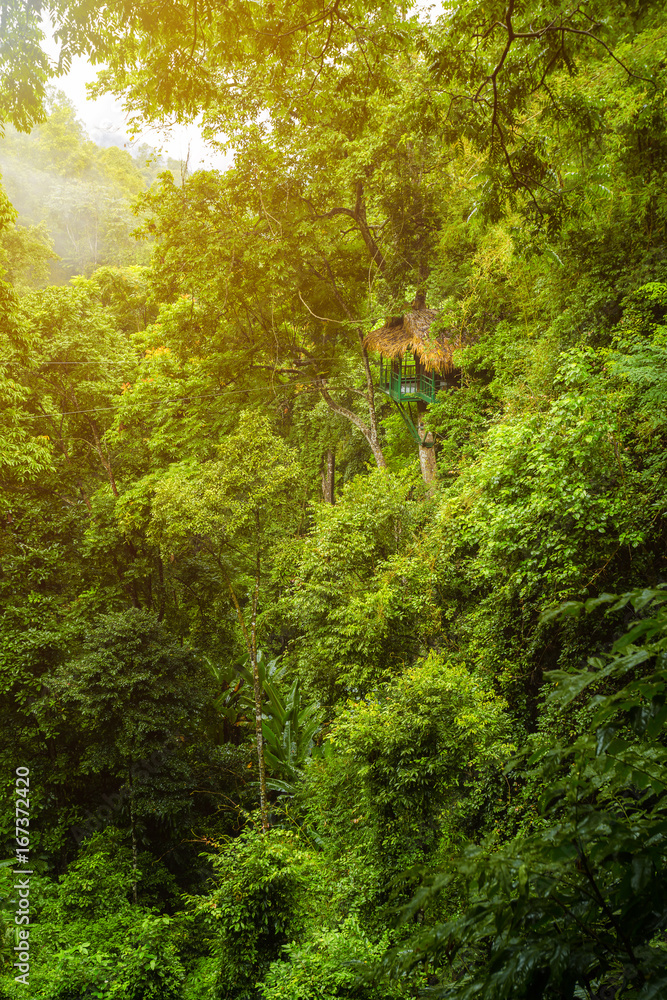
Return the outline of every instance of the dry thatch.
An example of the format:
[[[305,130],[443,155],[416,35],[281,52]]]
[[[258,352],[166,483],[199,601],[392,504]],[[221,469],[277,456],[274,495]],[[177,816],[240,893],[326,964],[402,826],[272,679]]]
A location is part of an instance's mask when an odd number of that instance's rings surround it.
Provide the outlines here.
[[[464,338],[458,333],[435,335],[430,331],[439,313],[435,310],[423,308],[410,311],[400,317],[389,319],[384,326],[370,332],[365,339],[365,345],[367,349],[380,352],[387,358],[401,358],[406,351],[411,351],[427,369],[444,373],[452,369],[452,352],[464,344]]]

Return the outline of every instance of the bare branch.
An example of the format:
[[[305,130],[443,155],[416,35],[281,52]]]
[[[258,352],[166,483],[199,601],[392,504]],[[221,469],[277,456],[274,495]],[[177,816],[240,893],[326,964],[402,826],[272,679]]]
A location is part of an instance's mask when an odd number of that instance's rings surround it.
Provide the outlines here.
[[[347,325],[347,321],[342,321],[329,318],[322,317],[313,312],[303,298],[300,291],[298,291],[298,295],[302,303],[308,311],[312,316],[320,321],[327,323],[332,323],[340,325]]]

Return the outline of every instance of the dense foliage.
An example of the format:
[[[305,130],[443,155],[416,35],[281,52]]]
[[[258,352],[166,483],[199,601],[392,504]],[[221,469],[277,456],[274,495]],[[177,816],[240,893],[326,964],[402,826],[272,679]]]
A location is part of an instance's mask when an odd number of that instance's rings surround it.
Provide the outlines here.
[[[120,150],[96,148],[65,101],[45,89],[57,70],[41,52],[38,7],[4,4],[0,158],[8,192],[0,191],[0,750],[3,798],[0,932],[0,998],[58,1000],[392,1000],[420,995],[465,1000],[657,1000],[667,992],[667,707],[665,577],[667,454],[667,206],[665,14],[660,3],[452,2],[431,22],[394,3],[141,3],[54,3],[48,5],[62,48],[61,69],[77,51],[105,61],[98,86],[123,95],[136,121],[198,120],[211,145],[234,153],[228,171],[164,172]],[[430,482],[402,416],[377,389],[377,364],[364,335],[421,302],[438,311],[436,333],[460,344],[445,386],[423,417],[436,442],[437,479]],[[30,988],[17,975],[15,769],[30,769]]]

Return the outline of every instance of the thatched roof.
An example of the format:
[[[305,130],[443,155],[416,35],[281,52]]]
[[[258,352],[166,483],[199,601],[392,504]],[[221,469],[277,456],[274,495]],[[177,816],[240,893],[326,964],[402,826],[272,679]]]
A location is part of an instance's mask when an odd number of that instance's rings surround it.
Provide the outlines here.
[[[444,373],[453,367],[452,360],[453,351],[463,345],[465,341],[460,332],[435,335],[430,331],[439,314],[437,310],[424,308],[411,310],[400,317],[388,319],[385,325],[370,332],[365,339],[365,345],[369,350],[381,352],[387,358],[400,358],[407,351],[411,351],[428,368]]]

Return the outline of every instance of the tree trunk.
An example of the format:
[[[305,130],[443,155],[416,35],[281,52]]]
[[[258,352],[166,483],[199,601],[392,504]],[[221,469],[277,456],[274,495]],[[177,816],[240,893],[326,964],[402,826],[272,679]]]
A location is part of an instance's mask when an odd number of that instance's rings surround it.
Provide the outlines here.
[[[261,560],[259,544],[256,559],[256,568],[255,587],[253,597],[250,636],[250,652],[253,681],[259,777],[260,795],[260,810],[262,829],[265,833],[269,828],[266,771],[262,725],[262,687],[259,675],[257,659],[257,647],[256,624],[260,582]],[[259,515],[256,511],[257,530],[259,534]]]
[[[363,328],[357,324],[357,334],[364,367],[369,420],[368,426],[354,413],[334,402],[329,393],[324,379],[318,379],[317,386],[327,404],[335,412],[345,417],[361,430],[370,446],[378,468],[387,468],[380,443],[375,408],[374,386]],[[365,210],[363,198],[363,185],[358,181],[357,188],[357,201],[355,211],[346,210],[360,226],[363,236],[364,230],[370,237],[370,232],[365,221]],[[325,258],[324,263],[328,273],[334,296],[350,321],[354,323],[354,317],[338,288],[329,262]],[[382,256],[374,243],[375,251],[369,250],[372,258],[383,271],[385,265]]]
[[[251,661],[252,669],[255,709],[256,736],[258,760],[260,795],[260,812],[262,829],[265,833],[269,828],[266,777],[266,771],[262,727],[262,688],[258,668],[256,650],[253,650]]]
[[[320,379],[316,385],[328,406],[336,413],[351,421],[361,432],[367,440],[379,468],[386,468],[386,462],[378,438],[374,409],[372,410],[373,418],[370,426],[366,425],[354,412],[335,402],[328,391],[325,380]],[[373,405],[369,399],[369,412]],[[373,398],[371,385],[371,399]]]
[[[325,457],[325,465],[322,471],[322,489],[324,502],[328,503],[332,505],[335,503],[335,454],[331,449],[327,449]]]
[[[261,560],[261,555],[258,547],[256,559],[256,567],[255,588],[253,593],[251,623],[249,632],[245,618],[237,597],[228,575],[221,561],[217,560],[226,581],[243,635],[251,664],[255,713],[256,740],[258,760],[260,802],[260,813],[263,833],[269,829],[266,772],[262,726],[262,688],[258,669],[257,652],[256,623],[260,582]]]
[[[87,418],[90,427],[94,438],[94,449],[98,454],[101,463],[107,473],[111,487],[113,495],[117,498],[119,494],[113,473],[111,462],[108,456],[105,456],[102,448],[97,429],[93,420]]]
[[[418,432],[420,437],[426,445],[419,445],[419,454],[420,466],[422,477],[430,491],[434,488],[437,475],[437,466],[434,445],[434,437],[432,433],[427,431],[421,413],[418,422]]]
[[[136,832],[135,797],[131,763],[128,768],[128,778],[130,794],[129,798],[132,851],[133,883],[132,882],[133,899],[135,906],[138,905],[138,895],[137,891],[138,875],[138,848]]]
[[[373,378],[370,367],[368,352],[366,348],[364,335],[362,329],[358,327],[358,335],[365,373],[367,390],[366,393],[369,413],[370,435],[369,439],[373,453],[379,468],[386,468],[386,463],[380,446],[376,414],[375,409],[375,390]]]

